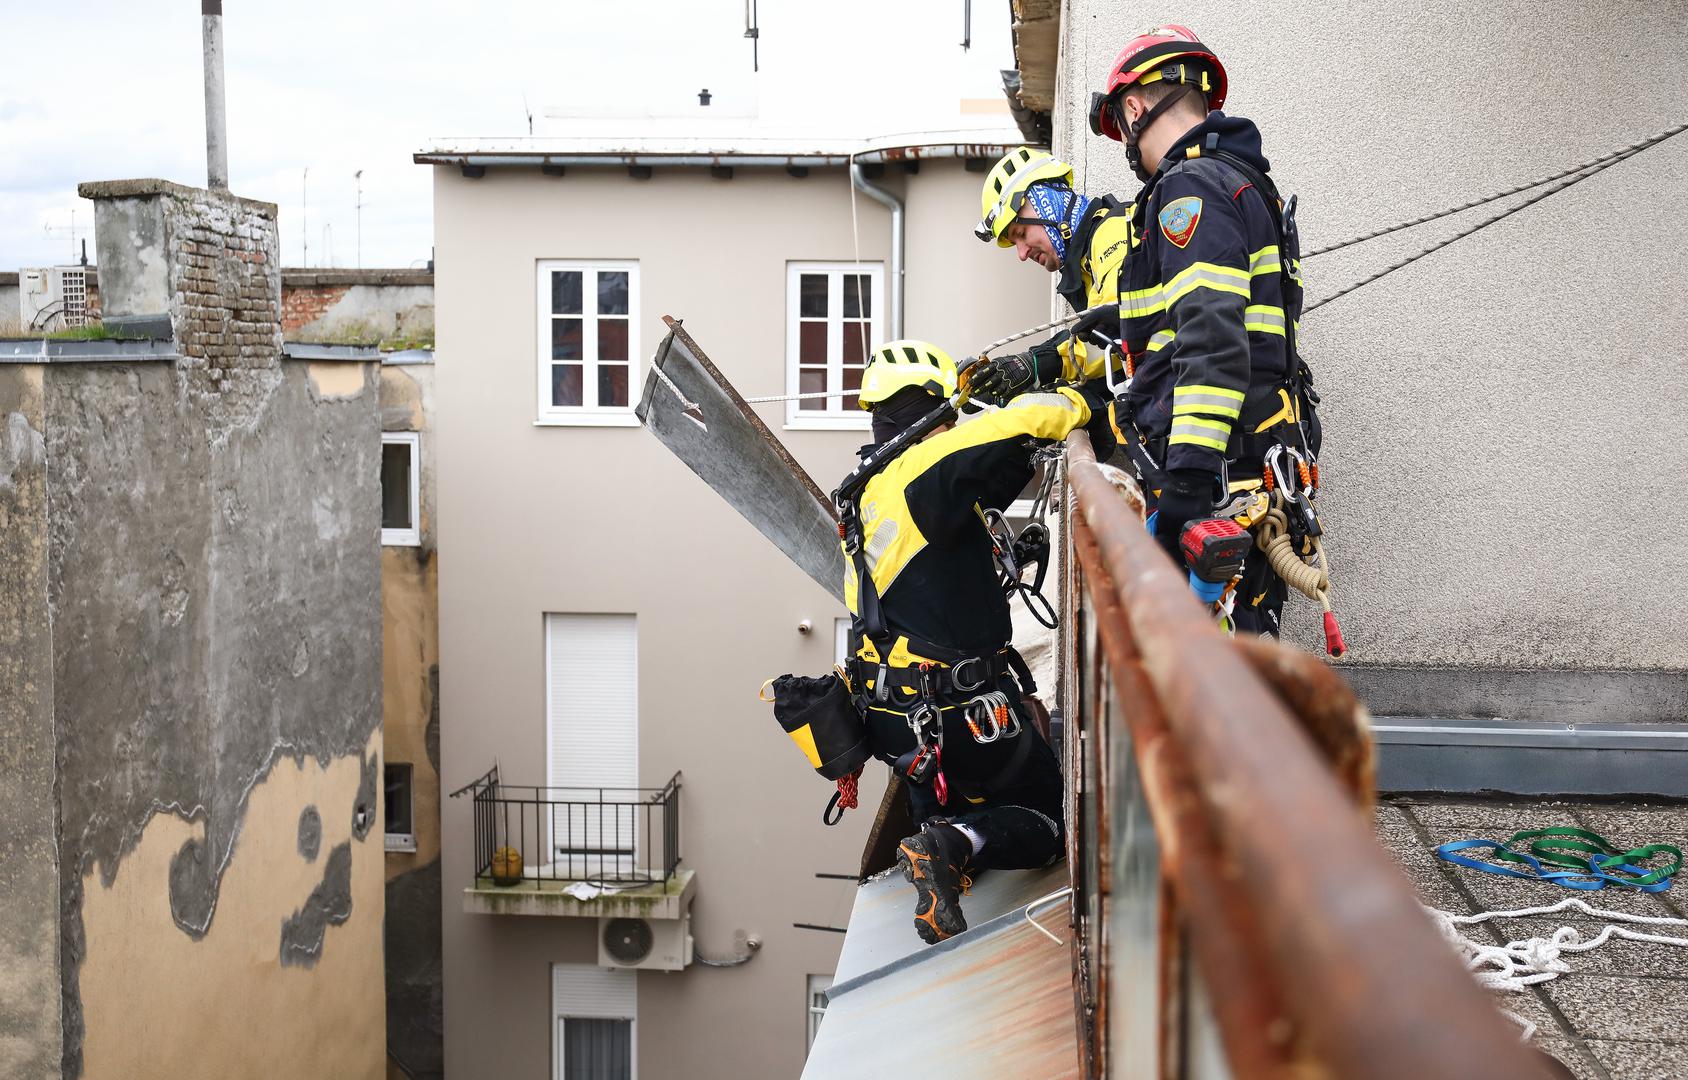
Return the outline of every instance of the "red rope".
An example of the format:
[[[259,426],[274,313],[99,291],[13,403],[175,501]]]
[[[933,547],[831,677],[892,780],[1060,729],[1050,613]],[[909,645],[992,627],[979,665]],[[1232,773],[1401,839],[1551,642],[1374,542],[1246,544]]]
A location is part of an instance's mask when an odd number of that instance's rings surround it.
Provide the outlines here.
[[[838,804],[841,809],[856,809],[858,805],[858,783],[862,770],[858,770],[836,781],[838,792]]]

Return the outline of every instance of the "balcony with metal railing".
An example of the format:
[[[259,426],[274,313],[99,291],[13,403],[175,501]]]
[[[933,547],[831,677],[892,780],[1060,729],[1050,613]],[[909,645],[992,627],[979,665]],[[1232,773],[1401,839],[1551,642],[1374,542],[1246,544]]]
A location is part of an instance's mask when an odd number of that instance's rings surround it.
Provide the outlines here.
[[[680,869],[680,772],[660,788],[586,787],[545,787],[504,783],[497,765],[450,795],[472,800],[474,868],[473,882],[465,888],[464,909],[471,913],[601,917],[676,918],[683,912],[694,886],[693,871]]]

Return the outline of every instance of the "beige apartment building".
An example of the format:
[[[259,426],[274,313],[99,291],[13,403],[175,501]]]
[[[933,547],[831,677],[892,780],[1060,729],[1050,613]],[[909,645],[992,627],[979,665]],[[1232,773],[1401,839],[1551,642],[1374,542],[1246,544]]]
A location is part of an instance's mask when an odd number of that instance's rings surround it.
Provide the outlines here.
[[[824,673],[837,658],[840,608],[638,426],[633,413],[667,314],[677,317],[747,397],[850,388],[859,380],[860,349],[897,333],[934,340],[958,355],[1048,316],[1048,276],[973,238],[984,169],[1018,139],[970,134],[863,143],[596,143],[554,138],[439,146],[415,156],[435,172],[436,240],[440,754],[441,837],[446,1075],[454,1077],[793,1077],[799,1073],[840,948],[842,926],[855,892],[851,879],[885,774],[869,772],[860,809],[829,830],[819,820],[831,786],[813,774],[756,697],[762,681],[781,672]],[[843,477],[869,432],[852,400],[759,404],[760,415],[825,489]],[[569,884],[583,877],[630,886],[602,896]]]

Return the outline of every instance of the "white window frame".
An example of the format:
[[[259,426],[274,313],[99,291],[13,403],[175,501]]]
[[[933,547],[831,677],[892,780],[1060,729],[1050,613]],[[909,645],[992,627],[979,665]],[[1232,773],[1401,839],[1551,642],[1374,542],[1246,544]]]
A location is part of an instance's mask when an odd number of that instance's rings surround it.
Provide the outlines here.
[[[799,368],[801,275],[826,273],[828,281],[827,348],[828,352],[827,389],[842,389],[842,361],[843,277],[847,274],[862,274],[870,277],[867,346],[871,349],[882,342],[884,299],[884,266],[879,262],[787,262],[786,384],[788,394],[800,393],[801,387]],[[827,399],[825,410],[803,410],[798,400],[786,402],[785,429],[790,430],[864,430],[872,427],[868,412],[844,405],[844,398]]]
[[[542,259],[536,263],[536,426],[640,426],[634,410],[640,395],[643,379],[640,339],[639,262],[624,260],[578,260]],[[597,406],[597,351],[596,274],[601,271],[628,273],[628,316],[629,401],[626,406]],[[583,327],[582,331],[583,401],[591,403],[578,406],[556,406],[551,404],[552,333],[551,284],[550,276],[553,271],[579,271],[586,275],[582,284]],[[595,310],[586,312],[589,303]]]
[[[409,497],[411,527],[403,529],[382,528],[381,541],[383,546],[420,546],[420,455],[419,451],[420,435],[416,432],[383,432],[381,438],[383,448],[388,445],[407,445],[409,449]]]
[[[830,990],[836,976],[829,974],[809,974],[806,978],[806,992],[805,1005],[807,1038],[805,1058],[811,1050],[828,1005],[816,1005],[815,1000],[819,993]]]

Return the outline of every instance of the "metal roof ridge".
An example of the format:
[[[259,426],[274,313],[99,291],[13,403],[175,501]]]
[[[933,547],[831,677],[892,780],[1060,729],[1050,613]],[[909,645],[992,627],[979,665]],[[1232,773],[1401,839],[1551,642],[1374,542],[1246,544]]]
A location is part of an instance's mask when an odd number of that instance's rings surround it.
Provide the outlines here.
[[[975,943],[1009,929],[1015,924],[1025,919],[1025,906],[1021,905],[976,926],[969,927],[961,933],[916,952],[905,954],[879,967],[828,988],[826,992],[829,1001],[869,984],[960,948],[964,944]]]

